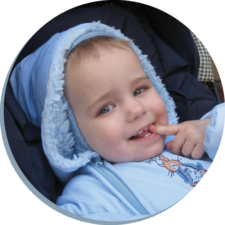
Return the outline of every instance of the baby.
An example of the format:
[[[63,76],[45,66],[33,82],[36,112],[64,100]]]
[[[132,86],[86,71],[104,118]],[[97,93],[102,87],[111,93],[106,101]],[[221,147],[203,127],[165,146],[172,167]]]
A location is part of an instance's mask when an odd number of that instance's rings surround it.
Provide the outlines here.
[[[126,37],[119,31],[100,23],[93,22],[79,25],[61,33],[56,34],[32,54],[19,63],[11,75],[10,82],[15,96],[30,122],[41,128],[43,149],[50,165],[58,178],[66,185],[56,204],[62,208],[76,215],[97,220],[112,221],[121,221],[138,219],[161,212],[179,201],[196,186],[206,173],[217,151],[222,134],[225,108],[223,103],[217,106],[200,120],[176,124],[178,119],[175,110],[175,105],[147,58],[130,39]]]
[[[164,102],[145,73],[138,57],[126,41],[117,38],[104,36],[98,36],[93,38],[85,40],[72,51],[68,57],[65,73],[65,94],[75,117],[82,134],[87,142],[93,150],[106,160],[112,162],[133,162],[140,161],[155,157],[163,151],[165,139],[165,135],[176,135],[175,139],[167,144],[167,148],[172,150],[175,153],[190,156],[195,159],[201,158],[205,152],[203,142],[205,138],[206,128],[210,121],[209,119],[194,121],[190,121],[177,125],[168,125],[168,117],[166,107]]]
[[[194,159],[200,159],[205,152],[203,142],[205,138],[207,125],[210,123],[210,119],[205,119],[185,122],[180,124],[169,124],[166,105],[146,74],[140,60],[127,41],[112,37],[98,36],[83,41],[72,50],[68,56],[65,68],[65,95],[70,105],[79,128],[88,145],[104,159],[104,166],[113,173],[109,175],[103,168],[94,166],[92,168],[88,165],[78,170],[75,177],[70,180],[56,204],[69,212],[89,218],[110,221],[117,220],[128,220],[140,218],[162,211],[174,204],[188,194],[202,179],[211,165],[208,160],[195,161],[176,156],[164,148],[166,135],[175,135],[174,139],[165,145],[177,155],[190,156]],[[122,191],[128,187],[137,200],[133,202],[127,194],[128,191]],[[117,176],[111,180],[112,174]],[[176,174],[175,179],[171,179]]]
[[[202,178],[208,169],[210,162],[203,160],[197,162],[190,159],[173,155],[168,149],[178,155],[190,156],[194,159],[201,159],[205,152],[203,142],[205,138],[207,126],[210,122],[210,118],[206,119],[185,122],[180,124],[168,124],[168,115],[165,103],[147,76],[137,55],[129,45],[129,42],[114,37],[98,36],[83,41],[72,50],[67,58],[65,69],[65,95],[70,105],[79,128],[88,145],[104,159],[104,166],[118,177],[133,193],[138,203],[127,203],[128,200],[121,197],[115,184],[108,184],[108,176],[98,177],[101,173],[98,169],[94,170],[87,165],[79,170],[76,175],[66,186],[61,197],[57,199],[57,204],[63,208],[78,215],[99,220],[130,220],[153,214],[161,211],[177,202],[194,187]],[[168,141],[164,149],[166,135],[175,135],[174,140]],[[138,205],[141,201],[141,212],[133,211],[132,205]],[[172,176],[176,177],[171,184],[171,182]]]

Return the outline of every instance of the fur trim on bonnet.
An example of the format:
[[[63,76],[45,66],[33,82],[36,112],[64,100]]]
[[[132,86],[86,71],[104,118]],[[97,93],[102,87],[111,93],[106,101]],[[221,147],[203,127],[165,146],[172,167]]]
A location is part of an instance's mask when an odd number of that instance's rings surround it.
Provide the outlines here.
[[[64,32],[56,34],[32,54],[28,56],[19,63],[13,72],[10,80],[13,90],[15,96],[31,123],[42,128],[42,139],[44,151],[49,162],[55,173],[61,181],[66,182],[71,178],[76,170],[93,160],[97,161],[101,158],[89,146],[84,139],[78,127],[68,103],[65,98],[63,90],[64,82],[64,66],[68,53],[78,44],[82,41],[91,37],[104,35],[116,37],[122,39],[131,41],[130,45],[138,56],[142,64],[144,70],[149,79],[164,101],[166,105],[170,124],[177,123],[177,116],[175,112],[175,105],[173,101],[169,96],[161,80],[156,74],[153,67],[147,58],[130,39],[126,37],[118,30],[98,22],[94,22],[79,25]]]

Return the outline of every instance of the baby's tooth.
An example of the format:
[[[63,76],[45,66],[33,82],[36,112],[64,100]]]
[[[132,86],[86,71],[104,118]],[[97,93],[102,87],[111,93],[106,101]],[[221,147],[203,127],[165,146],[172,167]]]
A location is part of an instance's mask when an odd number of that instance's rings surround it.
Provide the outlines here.
[[[146,137],[150,135],[152,133],[148,133],[144,136]]]
[[[147,128],[144,130],[147,131],[149,129]]]
[[[143,129],[142,131],[138,132],[138,134],[139,134],[143,133]]]

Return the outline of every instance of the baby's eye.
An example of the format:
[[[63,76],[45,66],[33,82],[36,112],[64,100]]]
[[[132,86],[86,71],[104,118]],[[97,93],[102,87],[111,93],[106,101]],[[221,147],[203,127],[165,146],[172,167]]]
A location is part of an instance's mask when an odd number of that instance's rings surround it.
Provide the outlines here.
[[[134,94],[134,96],[140,95],[145,89],[143,88],[138,88],[140,89],[135,90],[133,94]]]
[[[101,109],[100,114],[105,114],[109,112],[109,111],[113,109],[113,105],[112,105],[109,104],[105,106]]]

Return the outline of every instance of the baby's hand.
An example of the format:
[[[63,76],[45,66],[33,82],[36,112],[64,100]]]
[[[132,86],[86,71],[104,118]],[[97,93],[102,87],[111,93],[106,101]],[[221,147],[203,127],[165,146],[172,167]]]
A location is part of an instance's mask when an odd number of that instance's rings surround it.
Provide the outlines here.
[[[201,120],[197,120],[189,121],[178,124],[173,124],[165,126],[160,126],[150,125],[149,130],[152,132],[162,135],[175,135],[175,138],[171,141],[166,144],[167,149],[172,150],[175,154],[187,156],[191,156],[194,159],[198,159],[202,157],[205,151],[203,142],[205,138],[206,130],[207,126],[210,122],[210,119],[205,119]]]

